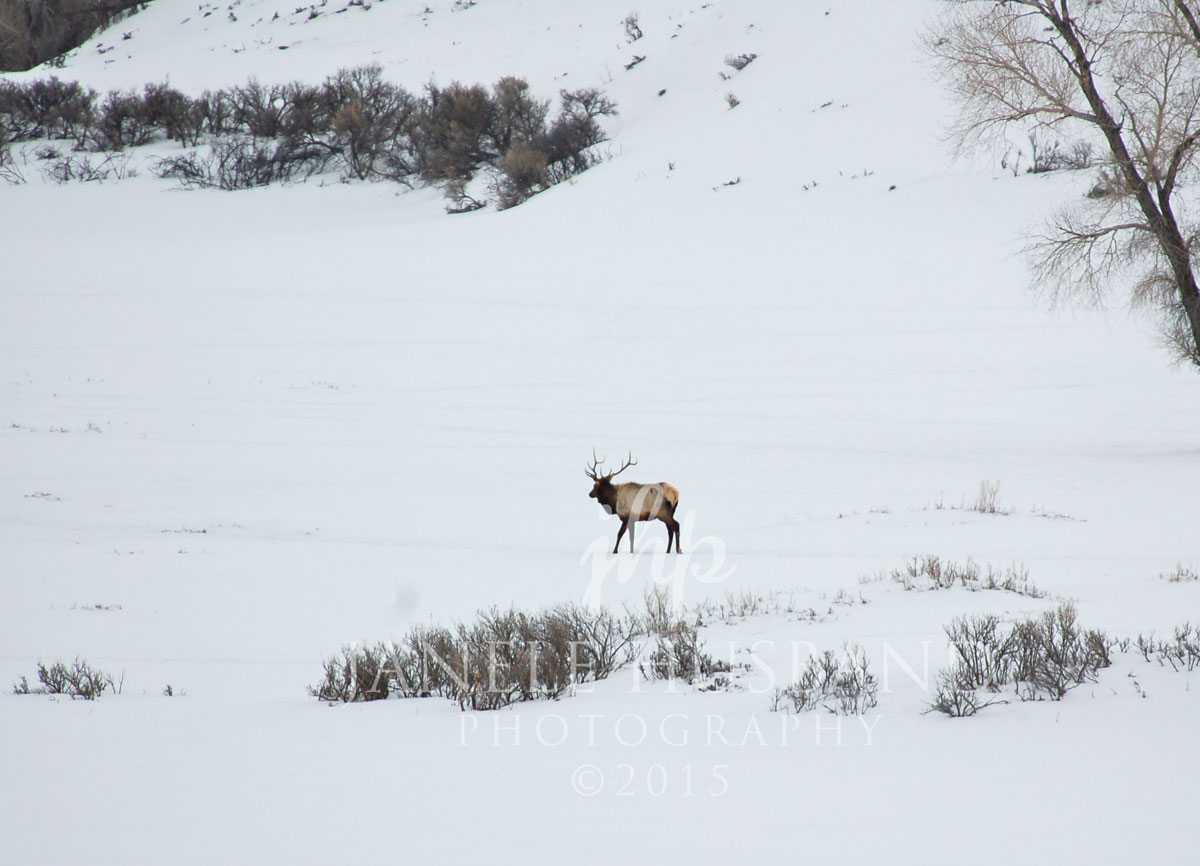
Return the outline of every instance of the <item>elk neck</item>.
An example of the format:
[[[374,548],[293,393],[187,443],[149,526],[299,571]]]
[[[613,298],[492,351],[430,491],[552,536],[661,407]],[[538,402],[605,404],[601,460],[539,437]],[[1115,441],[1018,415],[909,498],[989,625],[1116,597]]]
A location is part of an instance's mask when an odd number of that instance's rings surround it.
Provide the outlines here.
[[[609,514],[616,513],[617,495],[617,486],[609,482],[599,485],[597,492],[597,499]]]

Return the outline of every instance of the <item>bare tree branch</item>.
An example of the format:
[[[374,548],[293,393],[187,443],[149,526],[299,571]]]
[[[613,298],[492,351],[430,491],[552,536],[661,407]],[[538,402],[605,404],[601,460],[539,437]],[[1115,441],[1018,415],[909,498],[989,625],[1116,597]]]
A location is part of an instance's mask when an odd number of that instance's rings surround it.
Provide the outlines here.
[[[1181,221],[1180,195],[1200,174],[1200,32],[1192,0],[1080,0],[1076,8],[1067,0],[948,0],[948,11],[923,39],[925,47],[946,80],[960,110],[949,134],[961,151],[1043,127],[1075,126],[1082,134],[1104,139],[1108,164],[1085,205],[1060,211],[1027,248],[1036,283],[1056,300],[1072,296],[1096,302],[1112,285],[1127,285],[1132,302],[1155,299],[1172,345],[1189,347],[1181,356],[1200,364],[1200,292],[1196,279],[1197,227]]]

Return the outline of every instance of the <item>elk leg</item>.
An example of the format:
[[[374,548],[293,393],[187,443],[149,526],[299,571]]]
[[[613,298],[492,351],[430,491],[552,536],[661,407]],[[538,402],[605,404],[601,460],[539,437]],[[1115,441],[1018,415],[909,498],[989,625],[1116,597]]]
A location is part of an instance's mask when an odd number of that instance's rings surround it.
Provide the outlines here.
[[[616,540],[613,552],[614,554],[618,553],[620,542],[626,531],[628,525],[623,521],[622,521]]]
[[[633,518],[631,517],[628,523],[629,530],[630,544],[630,552],[633,553],[634,551],[634,526],[635,522]]]
[[[668,524],[669,535],[667,552],[670,552],[671,546],[671,536],[674,535],[675,547],[676,553],[681,553],[680,536],[680,526],[677,521],[671,518]]]
[[[670,522],[670,518],[666,516],[660,515],[657,519],[663,522],[668,531],[668,541],[666,549],[667,554],[671,552],[673,537],[673,529]]]

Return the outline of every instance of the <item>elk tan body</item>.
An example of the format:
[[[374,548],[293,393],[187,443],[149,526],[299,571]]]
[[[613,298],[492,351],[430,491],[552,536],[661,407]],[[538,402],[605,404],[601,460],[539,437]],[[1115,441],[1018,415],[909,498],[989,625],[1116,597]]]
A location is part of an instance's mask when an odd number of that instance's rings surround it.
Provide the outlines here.
[[[668,540],[667,551],[670,552],[673,539],[676,552],[680,552],[680,526],[673,516],[679,502],[679,491],[669,483],[645,484],[634,482],[612,484],[612,477],[636,463],[629,458],[617,472],[601,475],[598,468],[600,461],[595,460],[587,473],[595,482],[588,497],[596,499],[609,514],[615,514],[622,520],[613,553],[617,553],[621,539],[628,529],[630,536],[630,551],[634,550],[634,524],[639,521],[660,520],[668,527]]]

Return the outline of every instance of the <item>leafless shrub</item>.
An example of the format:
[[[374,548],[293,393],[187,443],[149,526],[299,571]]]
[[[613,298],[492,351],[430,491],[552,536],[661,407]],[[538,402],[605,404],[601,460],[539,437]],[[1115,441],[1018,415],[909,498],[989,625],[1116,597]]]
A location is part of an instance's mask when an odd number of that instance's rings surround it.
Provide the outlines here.
[[[998,494],[1000,486],[999,481],[991,481],[985,480],[981,481],[978,495],[970,510],[986,514],[1006,514],[1011,513],[1011,509],[1004,509],[998,505]]]
[[[44,176],[55,183],[62,184],[73,182],[104,182],[108,180],[121,180],[137,176],[137,170],[129,156],[116,153],[111,153],[96,155],[82,153],[66,154],[55,154],[48,159],[49,168],[43,171]]]
[[[727,55],[724,61],[726,66],[728,66],[736,71],[741,71],[756,59],[758,55],[755,53],[745,53],[734,55]]]
[[[284,134],[284,123],[288,108],[287,85],[264,85],[252,77],[245,85],[233,88],[228,93],[231,109],[232,121],[238,129],[245,129],[251,137],[272,139]]]
[[[447,179],[444,189],[444,194],[448,202],[446,210],[451,214],[460,214],[472,212],[484,208],[488,203],[487,199],[476,199],[470,194],[468,187],[470,182],[469,178],[452,177]]]
[[[616,114],[616,105],[595,87],[572,91],[564,90],[560,92],[561,108],[558,116],[545,133],[533,144],[547,154],[547,175],[551,183],[558,183],[593,166],[599,159],[592,148],[608,139],[599,123],[599,118]]]
[[[727,92],[725,99],[730,110],[741,104],[740,101],[733,92]]]
[[[1191,582],[1200,581],[1200,573],[1190,566],[1182,563],[1178,563],[1172,571],[1160,574],[1160,578],[1169,582],[1176,583]]]
[[[868,659],[861,648],[851,643],[846,643],[840,655],[830,651],[810,657],[794,684],[775,691],[771,710],[797,713],[811,711],[821,707],[831,712],[843,715],[861,715],[877,705],[878,681],[870,671]]]
[[[715,620],[728,623],[739,621],[752,616],[776,615],[785,617],[792,621],[815,622],[821,618],[813,607],[803,607],[798,604],[794,592],[781,590],[762,592],[746,588],[736,592],[726,592],[723,600],[706,599],[694,608],[696,616],[702,621]]]
[[[507,76],[500,79],[493,87],[493,97],[496,107],[495,121],[489,133],[495,153],[503,155],[518,141],[529,143],[535,141],[543,132],[551,103],[534,97],[528,83],[521,77]]]
[[[247,189],[259,186],[264,186],[281,177],[279,165],[273,157],[274,147],[269,144],[259,144],[252,138],[236,138],[219,142],[213,146],[213,186],[225,190]]]
[[[418,110],[417,102],[407,91],[384,80],[378,63],[366,66],[341,70],[326,82],[325,91],[332,113],[331,125],[336,134],[332,147],[339,152],[351,176],[364,180],[375,175],[394,180],[404,180],[416,170],[415,160],[407,142]]]
[[[1092,630],[1084,631],[1079,628],[1075,609],[1071,603],[1064,603],[1055,610],[1044,614],[1039,618],[1017,623],[1013,630],[1013,662],[1012,677],[1021,700],[1036,700],[1047,697],[1058,701],[1070,690],[1086,681],[1094,680],[1099,669],[1110,666],[1111,641],[1103,632]]]
[[[340,70],[318,87],[297,82],[271,86],[254,80],[228,90],[208,91],[194,99],[164,83],[146,85],[141,92],[110,92],[101,99],[94,92],[54,78],[23,83],[0,81],[0,126],[6,142],[43,137],[70,138],[97,151],[117,151],[167,136],[192,148],[191,152],[154,161],[155,174],[177,180],[184,186],[242,189],[274,182],[303,179],[341,164],[349,178],[445,184],[451,212],[465,212],[485,205],[467,192],[474,178],[482,171],[501,208],[516,205],[537,191],[589,168],[599,159],[594,146],[607,140],[599,120],[616,112],[615,104],[596,88],[560,92],[560,113],[548,123],[549,102],[535,98],[525,80],[511,75],[500,79],[491,91],[480,85],[429,86],[420,98],[383,79],[381,67],[374,64]],[[77,168],[97,167],[93,160],[84,167],[75,162],[60,167],[62,179],[74,179]],[[18,179],[9,150],[4,150],[5,180]]]
[[[948,668],[939,672],[936,686],[927,712],[939,712],[954,718],[972,716],[981,709],[992,704],[1000,702],[997,698],[989,696],[981,696],[977,687],[958,668]]]
[[[1059,140],[1048,140],[1034,131],[1029,137],[1031,157],[1031,163],[1025,171],[1032,174],[1044,173],[1062,170],[1080,170],[1090,168],[1093,163],[1093,148],[1089,141],[1075,141],[1065,147]]]
[[[430,182],[458,177],[469,179],[481,165],[488,163],[495,154],[489,148],[491,141],[490,132],[495,126],[498,108],[486,89],[480,85],[469,86],[454,82],[442,89],[430,83],[413,129],[414,145],[422,178]]]
[[[678,629],[682,623],[683,611],[676,606],[668,589],[661,586],[647,587],[643,595],[643,609],[641,613],[630,612],[630,617],[638,622],[639,632],[653,636],[667,635]]]
[[[118,151],[128,147],[140,146],[152,140],[157,130],[146,110],[145,103],[139,94],[132,92],[120,92],[114,91],[109,93],[99,107],[95,122],[89,135],[94,149],[106,151]]]
[[[976,689],[982,688],[995,692],[1003,685],[1009,682],[1014,655],[1015,642],[1012,634],[1002,634],[999,629],[999,619],[993,615],[975,617],[959,617],[946,626],[946,634],[957,657],[955,669],[957,681]]]
[[[1033,583],[1025,566],[1017,564],[998,569],[989,564],[984,570],[971,557],[961,563],[949,561],[944,562],[937,556],[928,555],[912,558],[903,569],[894,569],[887,574],[890,579],[902,585],[905,590],[938,590],[960,586],[972,591],[987,590],[1007,591],[1033,598],[1043,598],[1047,594]]]
[[[141,100],[141,118],[145,125],[162,129],[167,139],[183,141],[194,141],[198,134],[196,117],[193,111],[193,101],[186,95],[164,82],[144,85]]]
[[[689,684],[711,684],[717,675],[731,672],[731,664],[718,659],[703,650],[697,624],[679,619],[666,631],[655,634],[652,638],[653,647],[639,667],[642,673],[648,680],[681,680]],[[729,682],[725,677],[724,684]]]
[[[387,658],[381,647],[366,647],[352,646],[344,648],[340,657],[331,657],[324,662],[324,678],[317,684],[308,687],[309,693],[320,700],[330,702],[346,702],[379,700],[388,698],[391,679],[383,675],[387,662]]]
[[[4,128],[0,125],[0,180],[13,185],[24,183],[26,179],[16,164],[10,141]]]
[[[204,119],[203,131],[212,137],[220,137],[238,131],[238,126],[235,117],[235,104],[233,95],[227,90],[209,91],[205,90],[197,101],[203,106],[202,111]]]
[[[950,668],[941,672],[929,709],[953,716],[971,715],[979,709],[1002,700],[997,697],[982,697],[979,692],[994,696],[1010,686],[1020,700],[1061,700],[1071,689],[1096,678],[1098,671],[1111,665],[1111,651],[1115,642],[1102,631],[1080,629],[1074,605],[1064,603],[1054,610],[1016,623],[1006,633],[1001,630],[999,620],[993,616],[958,618],[945,628],[956,658]]]
[[[52,76],[46,79],[38,79],[20,84],[9,81],[0,81],[0,127],[6,127],[11,141],[46,138],[63,139],[74,139],[79,146],[84,145],[94,114],[95,92],[84,88],[76,82],[64,81]]]
[[[593,611],[567,604],[535,614],[510,609],[481,611],[474,622],[449,628],[427,627],[413,629],[400,643],[350,647],[325,662],[322,681],[307,688],[312,696],[334,703],[384,699],[390,696],[405,698],[439,696],[458,702],[463,709],[490,710],[525,701],[558,698],[577,683],[604,678],[633,659],[637,633],[635,621],[603,611]]]
[[[151,170],[157,177],[177,181],[181,188],[209,188],[217,186],[214,175],[214,158],[211,153],[202,154],[194,150],[185,154],[155,159],[151,165]]]
[[[643,37],[643,32],[639,25],[639,15],[635,12],[627,15],[623,21],[624,32],[626,36],[627,42],[631,43],[635,42]]]
[[[236,136],[219,140],[208,149],[154,160],[151,170],[160,178],[176,180],[182,188],[212,188],[226,190],[247,189],[272,183],[306,179],[325,168],[333,156],[329,149],[317,146],[305,146],[292,139],[284,138],[274,142],[263,142],[247,136]]]
[[[538,191],[548,186],[546,154],[534,148],[525,141],[517,141],[511,146],[501,162],[502,175],[497,188],[498,206],[502,209],[507,209],[523,202]]]
[[[121,690],[121,682],[114,679],[112,675],[92,667],[81,659],[77,658],[69,664],[59,661],[49,665],[39,661],[37,665],[37,676],[41,686],[31,687],[24,675],[13,687],[14,694],[61,694],[86,700],[94,700],[109,691],[119,694]]]
[[[1188,621],[1174,629],[1173,640],[1156,640],[1153,633],[1147,636],[1139,634],[1136,640],[1136,648],[1146,661],[1157,660],[1160,665],[1170,665],[1174,671],[1192,671],[1200,667],[1200,626],[1195,626]]]

